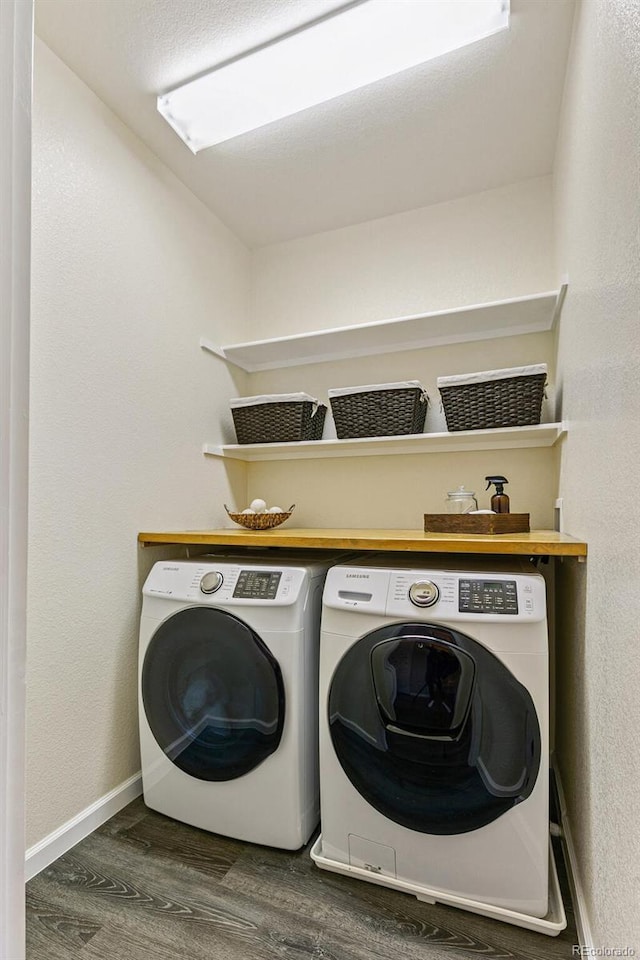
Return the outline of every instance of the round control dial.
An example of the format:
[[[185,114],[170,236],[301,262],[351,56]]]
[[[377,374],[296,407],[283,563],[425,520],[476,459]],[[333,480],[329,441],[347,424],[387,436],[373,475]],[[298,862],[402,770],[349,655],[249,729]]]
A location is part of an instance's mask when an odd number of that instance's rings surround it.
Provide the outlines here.
[[[205,594],[213,594],[221,587],[224,579],[222,574],[217,571],[212,571],[207,573],[201,578],[200,587],[201,592]]]
[[[414,582],[409,589],[409,599],[415,605],[421,607],[429,607],[436,603],[439,597],[439,589],[434,583],[428,580],[423,580]]]

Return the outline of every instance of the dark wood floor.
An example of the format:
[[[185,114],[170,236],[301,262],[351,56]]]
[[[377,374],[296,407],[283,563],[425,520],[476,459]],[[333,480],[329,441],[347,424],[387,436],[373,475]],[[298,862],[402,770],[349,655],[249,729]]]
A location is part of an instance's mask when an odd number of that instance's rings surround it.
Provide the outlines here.
[[[570,913],[568,929],[558,938],[551,938],[448,907],[421,903],[407,894],[318,870],[311,861],[307,849],[293,854],[222,838],[176,822],[147,809],[139,798],[27,884],[27,960],[297,960],[468,960],[475,956],[524,960],[555,960],[569,958],[576,938],[569,896],[564,882],[565,905]]]

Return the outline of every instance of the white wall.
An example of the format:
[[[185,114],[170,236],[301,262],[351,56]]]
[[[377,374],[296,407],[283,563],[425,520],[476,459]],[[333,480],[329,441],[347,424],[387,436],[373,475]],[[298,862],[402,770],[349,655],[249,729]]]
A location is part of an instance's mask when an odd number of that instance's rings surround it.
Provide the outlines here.
[[[136,538],[138,530],[215,527],[224,525],[223,502],[246,499],[245,469],[241,464],[225,466],[201,455],[202,442],[216,433],[229,396],[245,392],[245,376],[197,347],[201,334],[222,343],[244,338],[250,254],[235,238],[40,41],[36,47],[33,194],[32,384],[28,670],[28,844],[33,844],[137,771],[136,660],[140,578],[157,554],[149,550],[139,562]]]
[[[569,273],[570,284],[559,330],[558,363],[563,413],[571,427],[562,455],[560,484],[567,530],[589,542],[589,558],[586,567],[565,561],[559,572],[558,754],[595,946],[640,948],[640,841],[638,793],[640,770],[638,735],[640,728],[640,551],[640,500],[634,491],[640,474],[640,285],[640,219],[638,201],[640,175],[640,6],[632,0],[583,0],[577,18],[556,164],[555,205],[558,269]]]
[[[554,289],[555,282],[552,242],[552,201],[550,177],[544,177],[336,230],[260,248],[254,252],[251,319],[252,337],[272,336],[397,317]]]
[[[258,249],[253,255],[252,334],[255,338],[383,319],[550,290],[558,286],[553,264],[551,178],[542,178],[334,231]],[[556,480],[557,450],[513,451],[250,464],[249,493],[285,506],[296,502],[296,526],[421,527],[424,512],[441,512],[445,492],[462,484],[482,492],[487,473],[502,473],[509,478],[513,512],[530,512],[535,527],[552,527]],[[438,376],[542,361],[549,364],[551,385],[554,379],[552,334],[526,335],[251,374],[249,386],[252,393],[304,390],[326,402],[328,387],[419,379],[431,397],[426,427],[428,432],[446,429],[435,381]],[[553,393],[542,418],[554,419]],[[330,422],[324,436],[336,435]]]

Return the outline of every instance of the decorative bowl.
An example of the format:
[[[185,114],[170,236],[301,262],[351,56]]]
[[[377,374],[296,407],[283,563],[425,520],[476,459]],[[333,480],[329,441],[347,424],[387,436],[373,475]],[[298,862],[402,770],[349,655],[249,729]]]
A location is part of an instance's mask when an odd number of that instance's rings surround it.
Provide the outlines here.
[[[290,507],[288,511],[275,513],[246,514],[233,512],[225,505],[225,510],[232,521],[248,529],[255,530],[264,530],[274,528],[286,521],[292,514],[295,504]]]

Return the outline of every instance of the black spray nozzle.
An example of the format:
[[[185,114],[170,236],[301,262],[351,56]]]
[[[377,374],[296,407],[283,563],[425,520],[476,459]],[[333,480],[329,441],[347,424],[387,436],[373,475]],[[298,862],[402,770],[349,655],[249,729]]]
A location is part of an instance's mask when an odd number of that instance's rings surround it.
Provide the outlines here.
[[[509,482],[506,477],[500,476],[488,476],[484,478],[487,482],[487,487],[485,488],[487,491],[492,483],[496,485],[496,494],[503,494],[503,485]]]

